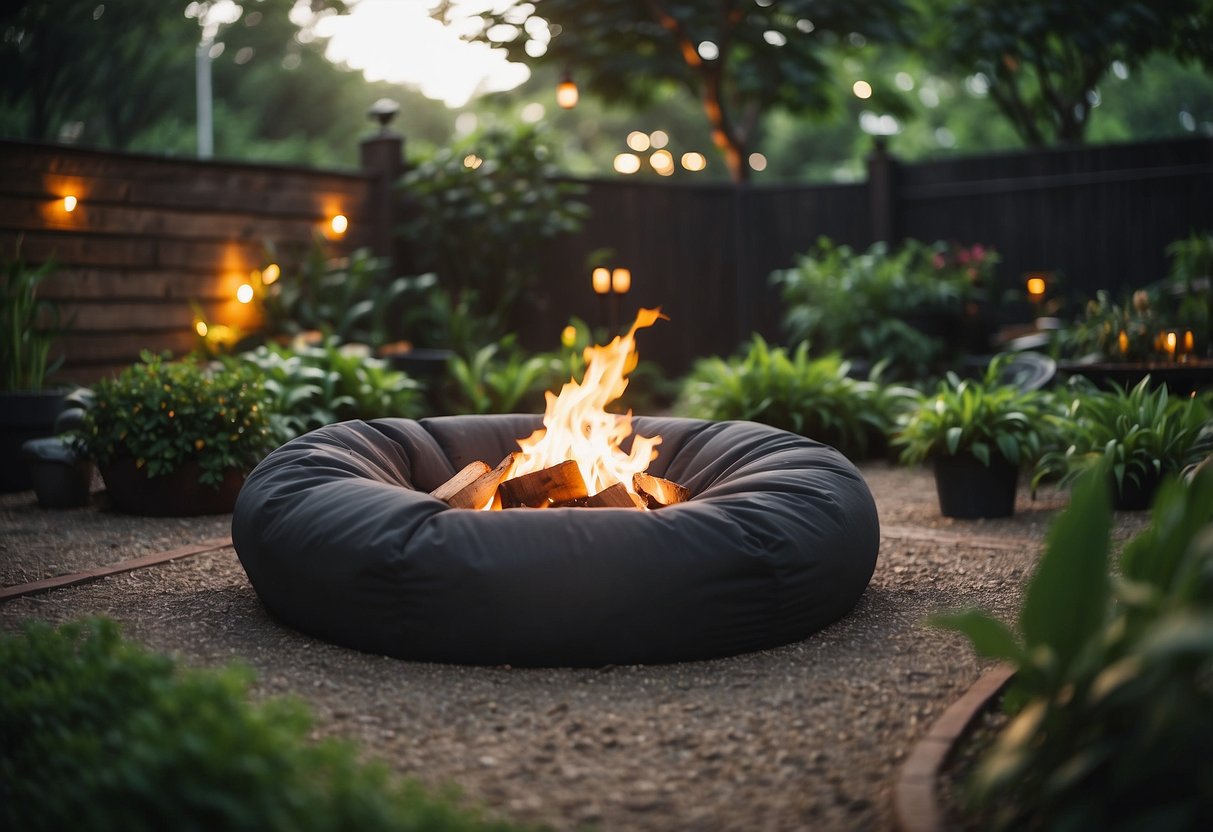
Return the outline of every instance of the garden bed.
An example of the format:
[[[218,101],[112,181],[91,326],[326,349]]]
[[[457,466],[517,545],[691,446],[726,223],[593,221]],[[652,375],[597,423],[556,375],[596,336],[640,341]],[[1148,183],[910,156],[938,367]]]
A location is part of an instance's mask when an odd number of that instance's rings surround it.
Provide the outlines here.
[[[409,663],[361,653],[310,640],[268,617],[230,548],[0,604],[0,626],[11,630],[30,617],[59,622],[94,613],[116,618],[130,637],[198,666],[243,661],[257,673],[256,695],[292,694],[306,700],[317,714],[317,734],[355,739],[371,755],[432,786],[455,783],[472,799],[505,818],[545,822],[562,829],[592,822],[604,829],[888,828],[892,821],[890,794],[898,767],[917,738],[985,669],[958,636],[924,627],[922,619],[941,609],[974,605],[1009,618],[1042,545],[1044,530],[1065,496],[1048,493],[1033,504],[1021,490],[1019,512],[1008,519],[964,522],[940,519],[929,472],[872,463],[860,466],[877,499],[883,526],[881,554],[871,585],[852,614],[802,643],[723,660],[662,666],[616,666],[589,670],[477,668]],[[217,536],[227,517],[166,521],[107,514],[96,506],[67,512],[43,511],[28,493],[7,496],[0,505],[3,559],[24,564],[5,581],[30,580]],[[1144,527],[1145,515],[1119,514],[1118,537]]]

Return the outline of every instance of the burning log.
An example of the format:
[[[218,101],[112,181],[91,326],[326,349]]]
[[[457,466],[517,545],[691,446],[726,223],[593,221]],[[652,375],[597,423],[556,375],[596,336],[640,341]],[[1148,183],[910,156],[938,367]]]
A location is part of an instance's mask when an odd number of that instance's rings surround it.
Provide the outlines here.
[[[588,498],[583,503],[585,507],[596,508],[616,507],[621,508],[644,509],[644,502],[628,491],[622,483],[616,483]]]
[[[633,480],[633,486],[648,508],[653,510],[689,500],[691,495],[688,489],[681,485],[672,481],[647,474],[642,472],[634,475]]]
[[[498,491],[504,508],[531,507],[536,508],[588,498],[588,491],[577,463],[570,459],[559,464],[501,482]]]
[[[490,469],[487,463],[478,460],[466,466],[453,477],[429,493],[453,507],[459,508],[478,509],[482,508],[492,499],[496,503],[499,486],[517,457],[518,452],[513,452],[500,462],[496,468]]]

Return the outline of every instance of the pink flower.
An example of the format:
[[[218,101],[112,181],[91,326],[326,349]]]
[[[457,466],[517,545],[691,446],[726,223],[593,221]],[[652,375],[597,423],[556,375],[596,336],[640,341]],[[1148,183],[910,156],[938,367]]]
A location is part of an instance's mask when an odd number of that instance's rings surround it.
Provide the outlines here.
[[[986,251],[981,244],[975,244],[971,249],[971,255],[974,261],[979,262],[985,259]]]
[[[970,255],[969,251],[963,248],[959,248],[956,253],[956,259],[959,264],[963,265],[968,263],[970,259]]]
[[[933,257],[932,262],[935,269],[939,270],[944,268],[946,264],[946,260],[942,254],[936,253]]]

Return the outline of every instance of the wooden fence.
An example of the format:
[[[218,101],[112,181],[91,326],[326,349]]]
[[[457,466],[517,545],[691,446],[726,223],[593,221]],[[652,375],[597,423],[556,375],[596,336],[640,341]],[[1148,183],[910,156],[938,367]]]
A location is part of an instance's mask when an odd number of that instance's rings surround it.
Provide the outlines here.
[[[768,282],[772,270],[788,267],[822,235],[855,246],[904,237],[985,244],[999,250],[1001,288],[1017,289],[1028,271],[1054,272],[1075,301],[1101,288],[1120,290],[1158,280],[1166,274],[1165,245],[1194,231],[1213,229],[1213,138],[979,156],[904,165],[878,150],[869,161],[869,180],[860,184],[768,186],[686,185],[613,179],[582,182],[592,216],[579,233],[555,241],[541,254],[539,286],[517,327],[525,345],[551,349],[570,315],[605,324],[612,310],[591,290],[590,270],[597,265],[630,267],[633,289],[619,301],[618,317],[626,321],[638,306],[662,306],[672,319],[644,334],[641,352],[676,374],[699,356],[729,353],[754,331],[778,338],[779,303]],[[385,134],[363,143],[363,172],[334,172],[275,166],[179,160],[0,142],[0,242],[7,257],[21,235],[23,255],[35,262],[53,255],[61,268],[46,290],[75,316],[63,376],[87,381],[131,361],[141,348],[185,350],[193,344],[191,301],[199,302],[212,321],[252,325],[249,309],[234,301],[235,288],[266,261],[265,243],[273,243],[280,259],[299,255],[337,212],[350,218],[346,236],[326,241],[335,253],[363,244],[392,255],[393,202],[389,186],[401,172],[401,140]],[[611,262],[590,262],[591,251],[613,249]],[[63,211],[66,195],[79,199],[75,212]],[[397,269],[408,271],[407,261],[397,256]]]
[[[236,301],[236,289],[271,260],[294,261],[327,232],[334,254],[369,241],[368,204],[374,180],[363,173],[346,174],[287,167],[192,161],[5,142],[0,142],[0,252],[9,260],[20,241],[20,254],[28,264],[53,259],[58,267],[40,293],[59,302],[72,326],[63,343],[66,361],[58,377],[86,382],[130,363],[144,349],[186,352],[195,345],[194,302],[211,322],[244,328],[256,325],[252,306]],[[348,217],[349,230],[338,239],[328,224],[336,213]],[[75,197],[75,209],[67,212],[64,198]]]

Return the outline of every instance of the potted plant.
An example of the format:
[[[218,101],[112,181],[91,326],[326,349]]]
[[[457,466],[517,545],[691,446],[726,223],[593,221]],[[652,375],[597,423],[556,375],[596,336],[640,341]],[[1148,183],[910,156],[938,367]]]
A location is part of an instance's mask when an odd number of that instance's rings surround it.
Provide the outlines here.
[[[32,487],[31,475],[18,457],[22,446],[28,440],[53,435],[55,421],[63,407],[62,391],[44,389],[47,377],[59,364],[50,360],[50,348],[61,329],[61,317],[57,304],[37,296],[38,287],[54,268],[53,261],[48,261],[35,268],[26,265],[20,258],[19,242],[16,255],[5,263],[0,274],[0,410],[0,491],[22,491]]]
[[[230,512],[245,475],[277,444],[260,377],[253,367],[205,368],[190,360],[172,362],[144,351],[141,362],[129,367],[116,377],[96,383],[94,405],[85,415],[80,441],[87,453],[98,462],[113,507],[126,513],[171,516]]]
[[[894,443],[902,447],[901,460],[909,465],[932,460],[941,512],[944,516],[962,518],[999,517],[1013,515],[1019,469],[1038,457],[1045,439],[1046,424],[1043,418],[1049,406],[1049,396],[1039,391],[1025,391],[998,380],[1005,359],[998,359],[990,364],[983,379],[962,379],[950,372],[933,396],[921,396],[918,405],[902,416]]]
[[[1118,510],[1143,510],[1148,508],[1161,479],[1199,461],[1213,450],[1213,414],[1207,396],[1173,398],[1164,385],[1151,390],[1149,375],[1129,390],[1116,386],[1108,390],[1078,387],[1062,415],[1053,417],[1061,442],[1040,459],[1033,478],[1033,488],[1045,478],[1057,478],[1065,486],[1094,465],[1106,463],[1111,479],[1113,502]]]

